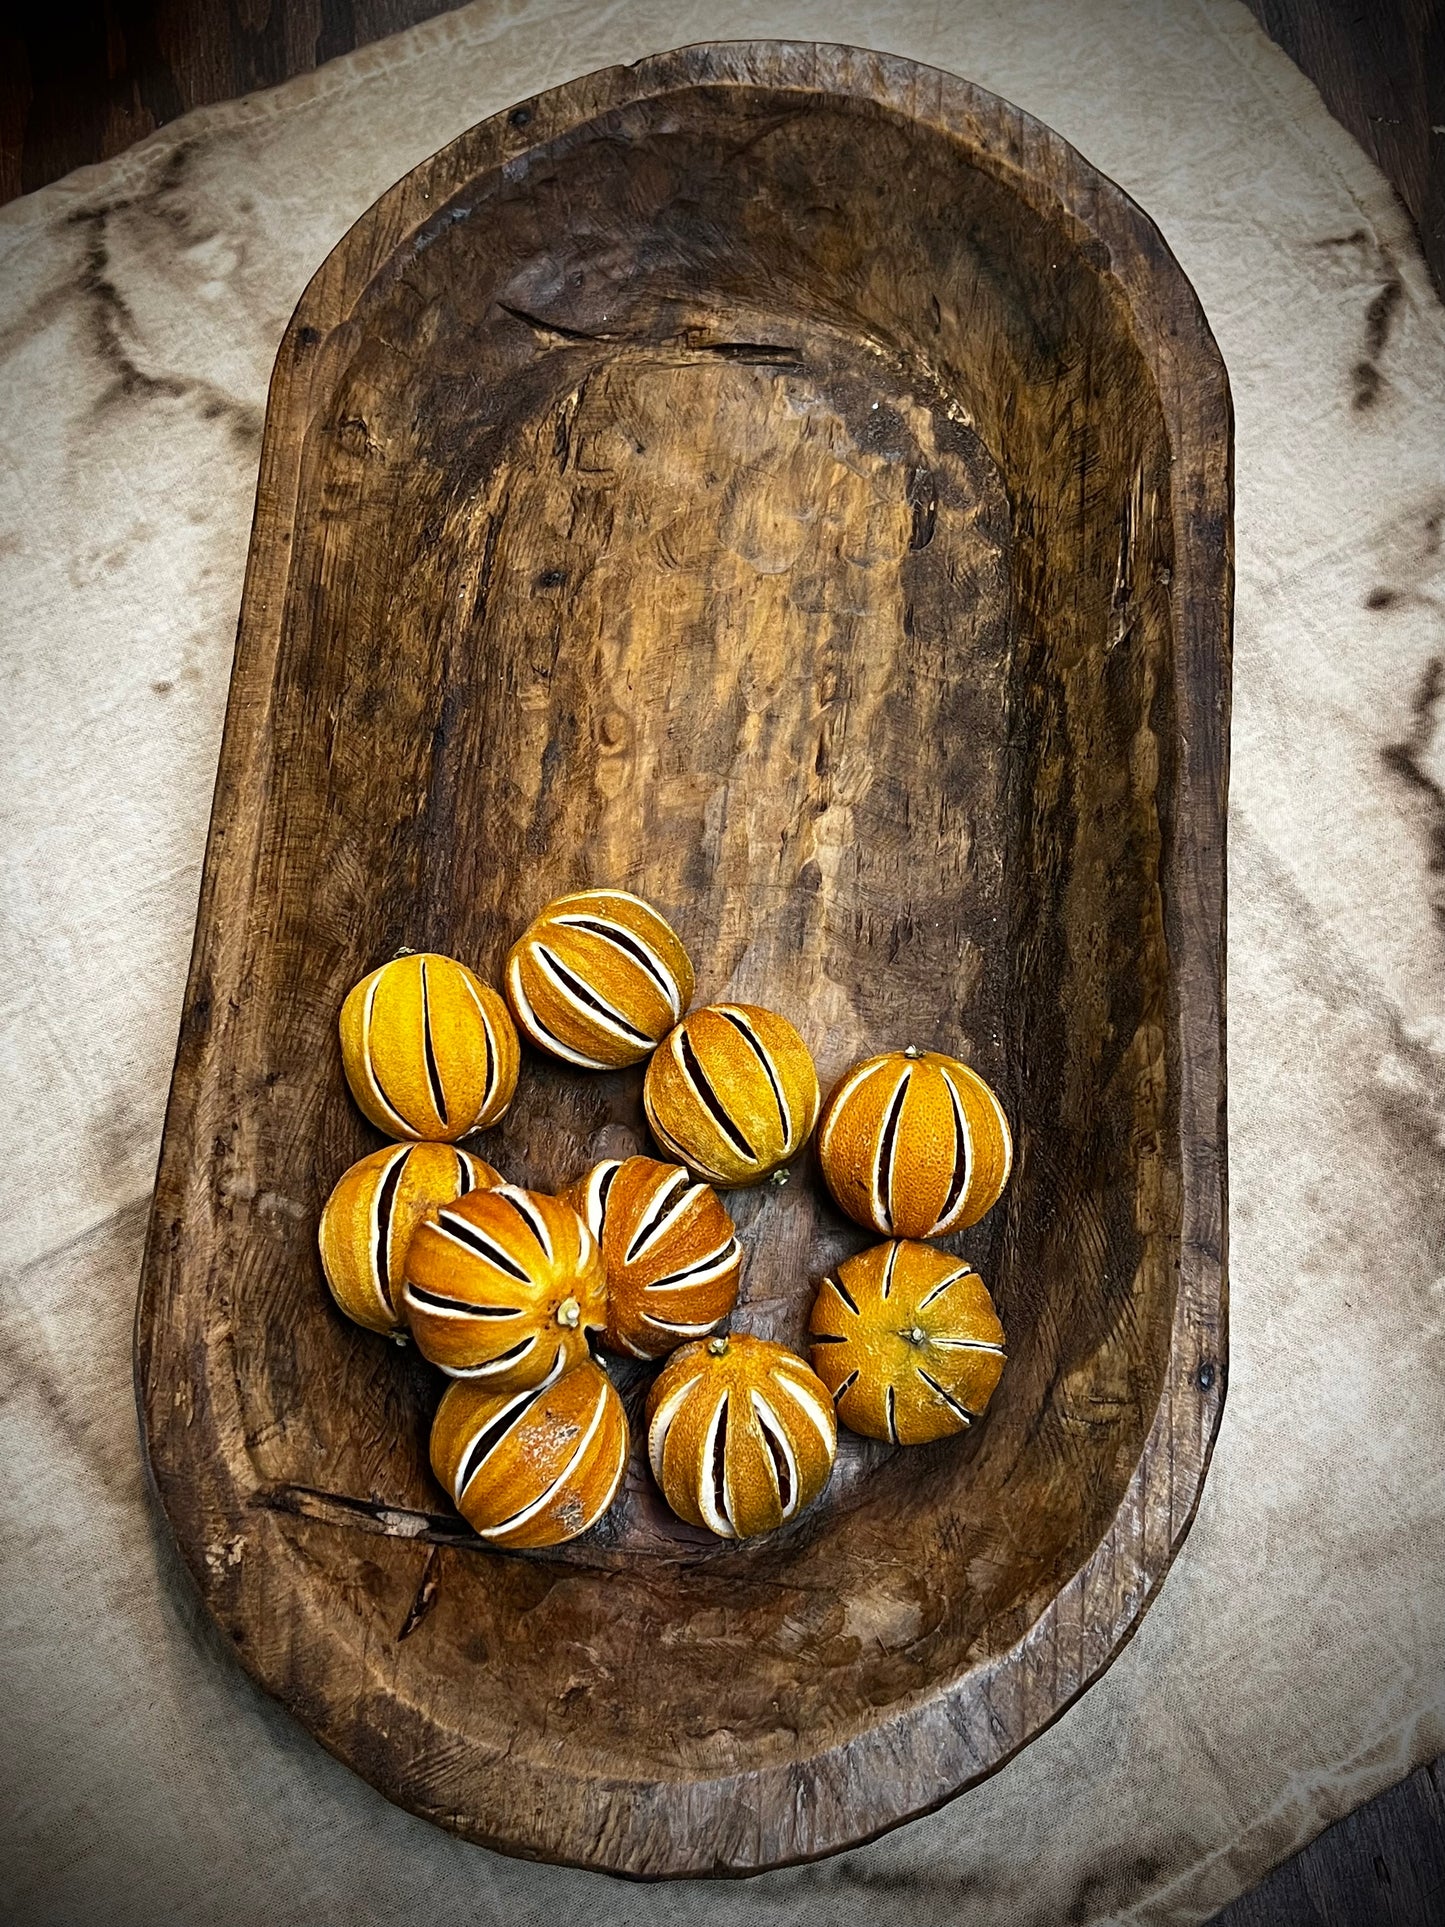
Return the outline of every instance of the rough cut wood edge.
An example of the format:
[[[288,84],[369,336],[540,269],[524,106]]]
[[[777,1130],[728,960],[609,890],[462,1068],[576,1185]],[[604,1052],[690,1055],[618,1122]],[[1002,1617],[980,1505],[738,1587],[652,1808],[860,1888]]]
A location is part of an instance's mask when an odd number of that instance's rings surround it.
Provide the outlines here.
[[[699,85],[751,85],[872,100],[961,142],[973,163],[1094,246],[1133,322],[1164,405],[1174,460],[1174,692],[1183,747],[1176,810],[1166,827],[1167,937],[1176,966],[1183,1190],[1180,1276],[1166,1383],[1150,1434],[1111,1529],[1085,1565],[1012,1648],[968,1676],[966,1694],[949,1690],[806,1764],[672,1789],[635,1788],[580,1778],[537,1803],[525,1828],[514,1814],[431,1812],[398,1761],[367,1772],[393,1800],[510,1853],[648,1878],[751,1873],[838,1852],[944,1803],[997,1768],[1061,1714],[1113,1660],[1156,1593],[1194,1516],[1222,1410],[1227,1370],[1224,1012],[1224,873],[1232,587],[1232,427],[1226,374],[1194,293],[1148,218],[1046,127],[966,82],[891,56],[796,42],[701,45],[599,73],[527,101],[471,130],[392,188],[337,246],[308,287],[285,334],[273,373],[252,543],[193,954],[137,1312],[134,1371],[150,1474],[209,1610],[239,1640],[226,1608],[228,1546],[250,1561],[279,1550],[279,1515],[254,1504],[235,1384],[190,1374],[181,1231],[208,1153],[195,1134],[215,1036],[211,986],[225,982],[240,938],[218,908],[250,872],[285,581],[267,578],[258,560],[283,546],[298,500],[300,435],[318,352],[400,241],[419,234],[457,182],[615,107]],[[325,1746],[358,1767],[350,1736],[283,1696]],[[281,1688],[240,1646],[240,1659],[269,1692]],[[314,1621],[307,1629],[322,1657],[333,1631]],[[227,1350],[227,1333],[206,1330],[203,1345]]]

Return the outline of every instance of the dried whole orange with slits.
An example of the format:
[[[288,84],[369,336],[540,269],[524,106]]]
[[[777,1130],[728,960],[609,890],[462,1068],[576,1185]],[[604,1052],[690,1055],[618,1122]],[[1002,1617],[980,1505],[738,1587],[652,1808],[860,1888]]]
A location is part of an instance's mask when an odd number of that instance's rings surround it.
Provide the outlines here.
[[[839,1419],[853,1431],[896,1444],[920,1444],[964,1430],[984,1413],[1004,1368],[1004,1332],[984,1283],[966,1262],[920,1242],[899,1240],[877,1245],[844,1261],[821,1285],[809,1318],[814,1368],[832,1396]]]
[[[610,1508],[622,1481],[630,1445],[622,1402],[604,1372],[589,1359],[528,1390],[504,1392],[470,1381],[449,1386],[436,1413],[429,1451],[434,1472],[462,1514],[483,1539],[504,1547],[533,1548],[562,1544],[586,1531]]]
[[[502,1184],[501,1175],[478,1157],[445,1143],[405,1143],[386,1147],[357,1161],[339,1178],[322,1210],[318,1234],[323,1271],[336,1303],[349,1318],[368,1329],[390,1335],[405,1332],[406,1318],[401,1306],[403,1263],[414,1231],[429,1210],[452,1203],[471,1191]]]
[[[939,1238],[978,1222],[997,1200],[1006,1184],[1012,1161],[1012,1139],[1002,1105],[985,1081],[961,1061],[942,1054],[910,1050],[875,1056],[852,1067],[831,1092],[819,1125],[818,1154],[826,1182],[840,1207],[859,1223],[888,1235],[913,1239]]]
[[[836,1452],[837,1426],[826,1388],[804,1361],[778,1344],[737,1333],[690,1344],[674,1353],[655,1380],[647,1399],[648,1451],[653,1475],[672,1509],[683,1519],[727,1539],[745,1538],[775,1530],[811,1504],[827,1485]]]
[[[706,1006],[690,1014],[666,1038],[649,1063],[644,1083],[644,1106],[653,1135],[663,1149],[713,1184],[732,1187],[755,1183],[791,1159],[806,1142],[817,1119],[820,1092],[812,1057],[795,1027],[779,1014],[751,1004]]]
[[[405,1259],[402,1304],[418,1348],[426,1358],[453,1376],[482,1381],[499,1390],[525,1390],[588,1358],[587,1330],[601,1330],[605,1321],[606,1279],[597,1242],[574,1209],[560,1200],[505,1184],[428,1212],[414,1233]]]
[[[694,989],[693,967],[680,940],[664,918],[643,900],[623,890],[595,889],[559,897],[541,912],[510,951],[505,972],[506,993],[521,1029],[535,1045],[572,1064],[589,1069],[619,1068],[645,1058],[688,1008]]]
[[[677,1166],[639,1156],[599,1163],[565,1195],[599,1242],[607,1277],[607,1321],[604,1343],[614,1350],[641,1358],[656,1358],[709,1332],[734,1309],[741,1274],[742,1253],[731,1218],[713,1190]]]
[[[515,1092],[521,1053],[514,1025],[502,998],[455,959],[435,953],[401,955],[364,977],[346,996],[339,1021],[345,1075],[358,1105],[373,1124],[393,1138],[450,1142],[499,1120]]]

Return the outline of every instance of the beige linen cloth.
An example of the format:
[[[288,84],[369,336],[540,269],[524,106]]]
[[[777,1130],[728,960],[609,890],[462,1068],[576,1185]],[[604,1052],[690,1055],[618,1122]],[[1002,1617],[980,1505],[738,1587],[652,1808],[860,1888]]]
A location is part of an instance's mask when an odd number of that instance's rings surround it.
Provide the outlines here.
[[[1389,189],[1234,0],[793,0],[789,6],[694,0],[487,0],[262,97],[205,111],[0,213],[0,570],[3,574],[5,1142],[0,1629],[6,1916],[28,1924],[373,1923],[830,1923],[861,1908],[875,1925],[1200,1920],[1335,1818],[1445,1746],[1445,619],[1445,322]],[[131,1315],[189,945],[246,548],[267,379],[281,328],[310,274],[351,221],[400,174],[477,119],[573,74],[696,39],[752,35],[851,40],[956,70],[1048,121],[1153,214],[1200,293],[1231,372],[1238,417],[1238,602],[1230,877],[1232,1391],[1197,1524],[1158,1601],[1107,1677],[991,1782],[864,1850],[748,1883],[642,1888],[489,1855],[391,1807],[261,1696],[207,1629],[144,1492],[129,1377]]]

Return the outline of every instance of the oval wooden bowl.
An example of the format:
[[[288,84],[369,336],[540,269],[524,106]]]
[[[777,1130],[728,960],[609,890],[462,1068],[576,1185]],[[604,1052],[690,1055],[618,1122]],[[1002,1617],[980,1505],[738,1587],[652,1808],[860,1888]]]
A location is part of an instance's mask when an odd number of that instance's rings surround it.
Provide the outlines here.
[[[1224,1394],[1223,875],[1231,584],[1230,419],[1225,375],[1193,293],[1147,219],[1048,130],[958,79],[849,48],[742,44],[694,48],[580,80],[480,125],[405,178],[336,247],[297,308],[277,360],[198,930],[138,1314],[137,1376],[154,1482],[207,1604],[254,1676],[353,1768],[405,1806],[506,1851],[645,1876],[748,1872],[844,1848],[947,1799],[1023,1746],[1107,1666],[1159,1585],[1195,1509]],[[436,1374],[335,1314],[318,1273],[314,1224],[335,1175],[377,1141],[344,1092],[334,1025],[347,986],[402,945],[451,951],[495,979],[510,940],[547,898],[591,881],[626,884],[673,918],[697,960],[700,997],[767,1001],[801,1025],[827,1085],[856,1056],[909,1042],[961,1051],[998,1085],[1016,1127],[1017,1169],[1003,1205],[959,1243],[995,1290],[1011,1357],[987,1422],[967,1438],[896,1454],[847,1436],[826,1498],[787,1533],[737,1549],[698,1540],[657,1501],[638,1451],[621,1504],[597,1532],[552,1558],[489,1553],[450,1512],[426,1465]],[[639,1071],[593,1077],[529,1059],[511,1114],[477,1148],[516,1180],[558,1189],[596,1157],[644,1147]],[[833,1212],[809,1152],[787,1184],[733,1197],[750,1256],[738,1326],[798,1344],[821,1272],[870,1239]],[[646,1376],[618,1374],[636,1414]]]

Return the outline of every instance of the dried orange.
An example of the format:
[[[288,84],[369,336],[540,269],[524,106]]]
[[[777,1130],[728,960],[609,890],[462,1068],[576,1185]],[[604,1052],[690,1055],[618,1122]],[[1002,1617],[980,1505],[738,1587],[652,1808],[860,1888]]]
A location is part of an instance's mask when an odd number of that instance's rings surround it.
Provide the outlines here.
[[[523,1390],[589,1358],[587,1331],[601,1329],[605,1321],[606,1280],[598,1244],[575,1210],[560,1200],[507,1185],[476,1192],[426,1214],[413,1236],[405,1259],[402,1304],[420,1352],[451,1375],[482,1381],[496,1390]]]
[[[430,1454],[435,1475],[480,1537],[502,1546],[532,1548],[556,1545],[577,1537],[604,1515],[621,1485],[629,1447],[627,1422],[620,1399],[604,1372],[589,1359],[528,1390],[505,1392],[473,1382],[455,1383],[444,1394],[432,1428]]]
[[[638,1156],[599,1163],[566,1195],[601,1246],[608,1290],[605,1343],[613,1350],[641,1358],[658,1358],[687,1340],[702,1337],[728,1315],[736,1301],[743,1257],[731,1218],[713,1190],[677,1166]]]
[[[563,896],[549,903],[510,950],[505,975],[506,992],[521,1029],[534,1044],[572,1064],[591,1069],[619,1068],[645,1058],[690,1005],[694,984],[692,965],[679,938],[662,916],[641,899],[623,890],[594,889]]]
[[[979,1221],[997,1200],[1007,1182],[1012,1160],[1012,1140],[1003,1108],[986,1082],[961,1061],[942,1054],[909,1050],[869,1058],[847,1072],[830,1095],[819,1125],[818,1155],[827,1184],[841,1208],[860,1223],[888,1235],[916,1239],[941,1237]]]
[[[521,1048],[504,1000],[455,959],[434,953],[400,955],[363,978],[346,997],[339,1020],[343,1063],[354,1098],[370,1121],[393,1138],[449,1142],[497,1122],[510,1103],[518,1076]]]
[[[836,1451],[836,1422],[826,1388],[804,1361],[778,1344],[737,1333],[686,1345],[673,1354],[654,1382],[647,1401],[648,1449],[652,1472],[672,1509],[684,1520],[726,1538],[745,1538],[776,1529],[812,1503],[827,1484]]]
[[[644,1083],[644,1104],[652,1132],[663,1149],[713,1184],[732,1187],[754,1183],[791,1159],[806,1141],[818,1117],[819,1087],[813,1060],[794,1026],[778,1014],[755,1005],[709,1005],[692,1013],[672,1031],[650,1061]]]
[[[447,1144],[412,1143],[388,1146],[357,1161],[340,1178],[327,1199],[320,1218],[319,1242],[324,1275],[339,1308],[358,1324],[384,1334],[400,1334],[407,1328],[400,1302],[404,1259],[413,1233],[428,1209],[452,1203],[472,1190],[501,1185],[502,1176],[476,1156]]]
[[[921,1242],[899,1240],[877,1245],[844,1261],[820,1286],[810,1318],[812,1364],[831,1394],[839,1419],[853,1431],[896,1444],[919,1444],[963,1430],[983,1414],[1005,1366],[1004,1333],[985,1285],[968,1264]]]

